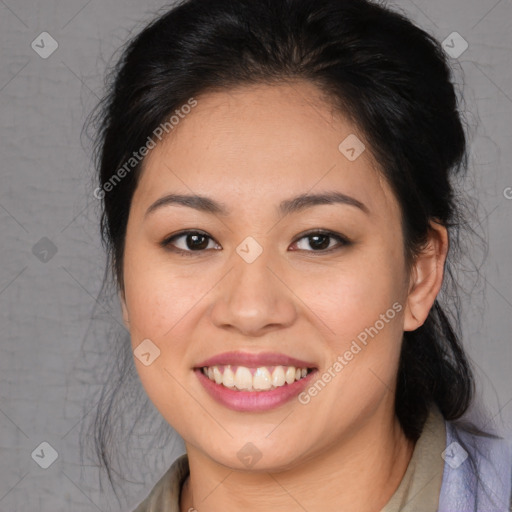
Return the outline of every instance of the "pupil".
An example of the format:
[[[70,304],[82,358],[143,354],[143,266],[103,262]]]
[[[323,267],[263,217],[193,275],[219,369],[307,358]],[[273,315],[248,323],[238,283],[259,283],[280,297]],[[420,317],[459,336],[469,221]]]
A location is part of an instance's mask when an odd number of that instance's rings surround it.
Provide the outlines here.
[[[320,248],[318,249],[323,249],[329,246],[328,236],[326,235],[314,235],[309,238],[313,240],[314,240],[319,238],[324,240],[324,244],[320,243],[320,244],[314,242],[310,245],[313,247]]]
[[[194,234],[192,235],[188,235],[187,242],[194,241],[188,244],[190,249],[196,248],[197,249],[204,249],[207,245],[205,236],[198,234]],[[311,246],[318,249],[326,249],[329,245],[329,237],[326,235],[314,235],[309,237]],[[198,239],[203,238],[203,243],[196,243]],[[320,238],[321,242],[317,242]],[[311,243],[312,239],[314,241]]]
[[[203,244],[197,244],[191,243],[189,246],[189,248],[193,249],[194,248],[198,249],[202,249],[206,247],[209,244],[204,244],[204,240],[206,240],[206,237],[203,235],[198,234],[194,234],[192,235],[188,235],[187,239],[189,241],[193,239],[196,240],[199,238],[203,238]],[[205,247],[202,246],[205,245]]]

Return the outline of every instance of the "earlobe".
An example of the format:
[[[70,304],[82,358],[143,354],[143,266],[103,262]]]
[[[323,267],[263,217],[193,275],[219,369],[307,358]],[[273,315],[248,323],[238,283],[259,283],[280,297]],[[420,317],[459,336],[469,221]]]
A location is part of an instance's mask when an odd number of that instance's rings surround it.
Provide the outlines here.
[[[412,331],[423,325],[441,288],[443,279],[445,263],[449,245],[447,229],[442,225],[432,221],[427,244],[417,256],[411,271],[411,277],[404,317],[404,331]]]

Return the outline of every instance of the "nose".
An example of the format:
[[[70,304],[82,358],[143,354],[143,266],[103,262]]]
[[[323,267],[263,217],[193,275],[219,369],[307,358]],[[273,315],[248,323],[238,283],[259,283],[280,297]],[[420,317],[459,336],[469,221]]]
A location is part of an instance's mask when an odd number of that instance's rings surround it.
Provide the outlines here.
[[[215,299],[210,313],[212,322],[219,328],[236,331],[240,334],[249,337],[256,337],[264,335],[271,331],[290,327],[297,319],[296,297],[286,284],[286,280],[278,265],[272,263],[271,258],[267,256],[271,251],[265,251],[252,263],[247,262],[235,253],[233,259],[233,268],[217,287]]]

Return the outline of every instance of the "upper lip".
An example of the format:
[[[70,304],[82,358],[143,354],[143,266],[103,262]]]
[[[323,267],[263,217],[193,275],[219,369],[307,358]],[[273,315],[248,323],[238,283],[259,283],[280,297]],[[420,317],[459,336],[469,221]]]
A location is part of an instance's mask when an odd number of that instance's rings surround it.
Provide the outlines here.
[[[216,355],[203,361],[196,366],[199,368],[220,365],[237,365],[249,367],[278,366],[292,366],[300,368],[315,368],[315,364],[279,353],[268,352],[256,353],[252,353],[237,351],[232,351]]]

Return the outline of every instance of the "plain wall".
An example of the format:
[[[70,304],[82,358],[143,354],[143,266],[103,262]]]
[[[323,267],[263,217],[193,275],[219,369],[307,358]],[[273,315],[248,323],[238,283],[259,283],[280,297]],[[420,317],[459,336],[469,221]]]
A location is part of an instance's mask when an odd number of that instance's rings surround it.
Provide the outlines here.
[[[0,3],[0,61],[1,157],[0,221],[1,245],[0,286],[1,347],[0,368],[0,511],[72,511],[131,510],[144,498],[165,469],[184,448],[178,441],[163,448],[159,464],[150,471],[141,471],[127,487],[125,507],[120,509],[109,492],[100,489],[96,467],[81,466],[78,438],[81,423],[91,411],[84,410],[87,374],[75,371],[76,366],[88,367],[81,350],[103,276],[104,258],[98,228],[98,201],[91,196],[93,169],[88,139],[80,136],[84,121],[102,94],[105,66],[116,49],[164,4],[158,1],[82,0],[40,2],[5,0]],[[488,240],[488,254],[484,262],[478,245],[472,247],[471,256],[480,268],[480,282],[473,288],[471,271],[465,278],[472,302],[466,301],[463,319],[465,346],[477,369],[478,389],[487,408],[506,433],[512,433],[512,380],[511,376],[512,288],[511,255],[512,177],[509,163],[512,159],[512,31],[512,3],[505,0],[417,0],[393,2],[440,41],[456,30],[470,45],[453,63],[464,75],[465,114],[472,127],[469,191],[478,201],[477,214],[481,224],[474,227]],[[47,469],[41,469],[30,454],[45,441],[58,451],[58,459]],[[45,30],[58,42],[58,49],[45,60],[30,45]],[[118,309],[104,311],[105,322],[97,330],[120,318]],[[131,473],[139,465],[132,454]]]

